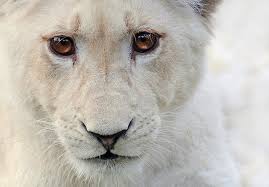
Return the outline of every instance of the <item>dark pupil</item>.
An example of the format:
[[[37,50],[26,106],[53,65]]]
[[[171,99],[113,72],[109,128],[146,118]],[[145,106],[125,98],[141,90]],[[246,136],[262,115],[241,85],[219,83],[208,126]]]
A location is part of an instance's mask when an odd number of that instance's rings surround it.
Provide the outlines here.
[[[54,41],[56,45],[62,45],[62,47],[69,47],[70,45],[70,40],[67,38],[63,38],[57,37],[53,39],[55,40]]]
[[[143,42],[143,43],[148,41],[150,37],[149,34],[142,34],[138,36],[138,42]]]

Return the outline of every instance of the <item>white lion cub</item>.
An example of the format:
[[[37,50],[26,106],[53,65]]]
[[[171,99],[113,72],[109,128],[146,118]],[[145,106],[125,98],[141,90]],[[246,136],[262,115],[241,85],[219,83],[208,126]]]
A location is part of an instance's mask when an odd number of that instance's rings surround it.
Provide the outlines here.
[[[217,4],[217,0],[64,0],[1,0],[0,9],[1,54],[0,59],[1,90],[0,99],[0,187],[72,187],[101,186],[130,187],[134,186],[155,187],[232,187],[239,186],[236,170],[225,141],[220,110],[204,70],[204,48],[209,38],[208,28],[210,15]]]

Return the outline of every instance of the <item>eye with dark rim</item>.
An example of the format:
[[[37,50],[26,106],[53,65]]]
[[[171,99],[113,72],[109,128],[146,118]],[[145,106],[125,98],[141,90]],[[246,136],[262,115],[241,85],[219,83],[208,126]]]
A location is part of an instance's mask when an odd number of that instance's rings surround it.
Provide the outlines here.
[[[58,36],[56,36],[50,39],[49,42],[49,47],[52,52],[57,55],[60,56],[66,57],[74,55],[76,53],[76,49],[74,40],[70,37],[62,35]]]
[[[133,38],[133,51],[141,54],[145,54],[150,52],[157,48],[159,44],[159,41],[160,35],[155,33],[150,33],[148,32],[144,31],[142,32],[136,33]]]

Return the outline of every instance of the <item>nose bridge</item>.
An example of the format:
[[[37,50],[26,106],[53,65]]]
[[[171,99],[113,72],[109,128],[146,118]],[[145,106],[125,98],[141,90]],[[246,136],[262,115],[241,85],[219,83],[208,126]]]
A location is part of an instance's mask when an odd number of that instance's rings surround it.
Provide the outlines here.
[[[103,34],[99,35],[90,43],[89,48],[90,49],[89,53],[94,61],[95,67],[95,74],[99,75],[101,79],[103,79],[107,81],[115,80],[127,75],[130,70],[130,63],[128,47],[124,42],[118,41],[117,37],[105,32]]]
[[[128,100],[128,96],[121,94],[117,92],[110,92],[110,93],[99,95],[101,96],[94,97],[89,100],[84,107],[83,118],[87,130],[101,135],[110,135],[128,129],[129,124],[132,118],[132,113],[129,101]]]
[[[113,41],[108,39],[106,40],[102,40],[94,44],[97,50],[94,56],[95,66],[87,72],[91,72],[94,76],[85,74],[88,84],[87,82],[88,87],[83,87],[86,92],[86,97],[83,97],[84,103],[82,103],[83,108],[81,112],[83,120],[87,129],[92,132],[103,135],[114,134],[120,131],[127,129],[132,118],[131,114],[132,98],[130,95],[131,83],[129,69],[127,65],[129,62],[122,57],[119,50],[112,47]],[[99,42],[105,42],[107,45],[100,43]]]

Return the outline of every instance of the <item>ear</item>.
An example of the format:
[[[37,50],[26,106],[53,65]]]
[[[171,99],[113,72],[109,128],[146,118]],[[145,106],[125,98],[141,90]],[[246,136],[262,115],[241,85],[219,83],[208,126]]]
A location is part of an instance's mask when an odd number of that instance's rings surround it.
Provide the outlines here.
[[[194,10],[195,12],[199,14],[203,17],[207,19],[211,16],[214,12],[218,4],[220,4],[221,0],[185,0]]]

